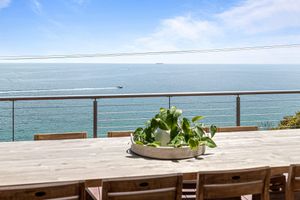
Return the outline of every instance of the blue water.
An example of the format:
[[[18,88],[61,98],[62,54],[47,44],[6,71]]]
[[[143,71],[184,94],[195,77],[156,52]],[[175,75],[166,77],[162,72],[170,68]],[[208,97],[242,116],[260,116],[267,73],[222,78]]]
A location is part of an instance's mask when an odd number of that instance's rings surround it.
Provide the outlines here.
[[[39,96],[43,95],[96,94],[137,93],[160,92],[188,92],[242,90],[291,90],[300,89],[300,65],[183,65],[155,64],[0,64],[0,97],[11,96]],[[34,133],[45,132],[86,131],[92,135],[92,100],[75,101],[71,100],[66,101],[42,101],[16,102],[15,118],[15,140],[31,140]],[[129,99],[99,100],[98,104],[99,114],[99,135],[104,136],[108,130],[132,130],[136,127],[143,124],[148,118],[152,117],[159,108],[168,106],[168,98],[156,98],[154,99]],[[276,126],[278,122],[283,116],[292,114],[300,109],[300,95],[264,95],[262,96],[243,96],[241,100],[242,125],[256,125],[266,127]],[[171,103],[183,109],[185,114],[189,117],[196,115],[202,115],[206,116],[204,123],[212,123],[222,126],[235,125],[235,97],[180,97],[171,99]],[[0,140],[5,141],[11,140],[12,125],[11,116],[11,102],[0,102]]]

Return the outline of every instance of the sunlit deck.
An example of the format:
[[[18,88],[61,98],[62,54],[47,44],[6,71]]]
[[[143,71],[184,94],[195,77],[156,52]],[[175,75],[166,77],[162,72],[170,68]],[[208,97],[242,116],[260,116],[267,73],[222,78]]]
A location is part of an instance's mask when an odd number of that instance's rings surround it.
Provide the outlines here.
[[[255,168],[263,166],[270,166],[272,175],[287,173],[290,165],[291,164],[300,162],[300,132],[297,130],[280,130],[276,131],[259,131],[245,132],[225,133],[217,135],[215,140],[218,144],[218,148],[212,149],[207,149],[206,154],[197,158],[173,161],[148,159],[133,154],[129,151],[130,147],[130,141],[128,137],[116,138],[83,139],[71,140],[43,141],[11,142],[0,143],[0,157],[1,161],[0,172],[1,186],[8,186],[44,183],[74,181],[86,181],[86,186],[101,186],[101,180],[109,179],[172,174],[176,173],[183,174],[184,177],[201,172]]]

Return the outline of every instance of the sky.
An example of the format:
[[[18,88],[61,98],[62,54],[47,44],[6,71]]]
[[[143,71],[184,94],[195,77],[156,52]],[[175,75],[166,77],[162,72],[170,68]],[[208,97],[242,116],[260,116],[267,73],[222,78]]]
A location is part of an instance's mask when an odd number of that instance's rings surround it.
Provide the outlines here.
[[[202,49],[227,48],[249,46],[288,44],[300,44],[300,0],[0,0],[0,56],[15,55],[40,55],[86,53],[110,53]],[[17,62],[88,62],[111,63],[205,63],[218,64],[222,63],[269,64],[300,64],[299,48],[235,52],[147,56],[136,56],[105,58],[82,58],[78,59],[21,61]]]

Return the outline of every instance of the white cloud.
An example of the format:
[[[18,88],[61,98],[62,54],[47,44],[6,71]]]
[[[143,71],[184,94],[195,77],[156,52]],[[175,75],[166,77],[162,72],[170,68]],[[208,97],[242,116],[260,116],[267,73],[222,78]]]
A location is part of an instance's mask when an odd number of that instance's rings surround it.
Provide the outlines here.
[[[274,31],[286,28],[300,27],[300,0],[248,0],[240,5],[222,13],[218,15],[220,19],[224,22],[226,27],[240,29],[246,32],[254,34],[255,33],[267,32]]]
[[[192,46],[198,46],[197,44],[205,45],[205,46],[209,45],[211,38],[217,36],[221,35],[221,30],[211,22],[202,20],[195,19],[189,15],[187,16],[181,16],[173,18],[163,20],[157,30],[151,34],[145,37],[138,38],[135,42],[135,46],[141,46],[145,49],[150,50],[175,50],[179,48],[177,47],[184,48],[184,47],[188,48]]]
[[[264,38],[268,40],[275,35],[275,31],[288,29],[289,28],[300,28],[300,0],[248,0],[222,13],[216,13],[212,18],[212,20],[205,20],[199,19],[191,15],[185,16],[178,16],[173,18],[162,20],[156,30],[145,36],[136,39],[133,50],[171,50],[216,47],[222,47],[223,44],[229,44],[232,46],[248,45],[247,42],[252,45],[262,45],[262,43],[253,44],[248,37],[250,33],[252,38],[262,33],[267,33],[268,36]],[[237,42],[245,40],[240,44]],[[282,41],[278,41],[278,43],[282,43]],[[290,41],[284,41],[285,43]]]
[[[239,4],[221,13],[215,13],[215,15],[210,16],[210,20],[203,20],[191,15],[181,16],[163,20],[153,32],[143,37],[137,38],[134,42],[132,50],[137,51],[153,51],[172,50],[203,49],[229,47],[270,45],[277,44],[300,43],[300,0],[245,0]],[[168,62],[168,60],[180,62],[213,63],[281,63],[287,62],[294,63],[300,63],[300,58],[295,54],[300,48],[293,49],[284,49],[264,51],[253,51],[211,54],[198,54],[155,57],[163,62]],[[166,57],[169,59],[165,59],[161,57]]]
[[[11,0],[0,0],[0,9],[7,7],[8,7],[11,2]]]

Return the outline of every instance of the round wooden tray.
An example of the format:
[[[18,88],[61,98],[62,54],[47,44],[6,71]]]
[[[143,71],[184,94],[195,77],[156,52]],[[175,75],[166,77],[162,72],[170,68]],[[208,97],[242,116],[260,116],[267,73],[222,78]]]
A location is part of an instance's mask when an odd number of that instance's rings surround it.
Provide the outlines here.
[[[193,150],[188,147],[182,147],[178,148],[170,147],[154,147],[143,145],[136,144],[133,139],[133,137],[131,137],[132,144],[131,145],[131,151],[138,155],[150,158],[161,159],[171,159],[169,160],[178,159],[185,159],[199,156],[205,153],[205,146],[201,145],[197,149]]]

